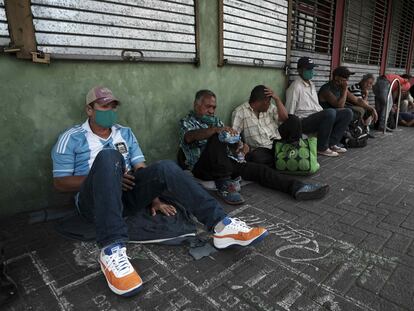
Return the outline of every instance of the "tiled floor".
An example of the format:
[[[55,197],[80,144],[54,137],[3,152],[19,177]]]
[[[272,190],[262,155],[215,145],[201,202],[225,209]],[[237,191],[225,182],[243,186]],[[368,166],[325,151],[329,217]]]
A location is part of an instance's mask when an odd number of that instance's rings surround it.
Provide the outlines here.
[[[0,225],[10,238],[6,246],[10,274],[19,284],[19,297],[4,310],[268,310],[332,310],[336,311],[362,310],[414,310],[414,129],[404,129],[389,135],[377,134],[378,138],[370,140],[366,148],[351,150],[339,158],[320,158],[321,171],[310,179],[330,183],[331,191],[324,200],[309,202],[298,202],[285,195],[251,184],[241,189],[247,203],[238,207],[225,207],[228,212],[252,224],[265,225],[272,234],[256,247],[220,251],[195,262],[188,252],[188,246],[134,245],[128,247],[128,252],[145,283],[141,293],[130,299],[119,298],[110,292],[96,261],[98,250],[94,244],[65,240],[54,231],[52,223],[29,225],[24,217],[2,219]]]

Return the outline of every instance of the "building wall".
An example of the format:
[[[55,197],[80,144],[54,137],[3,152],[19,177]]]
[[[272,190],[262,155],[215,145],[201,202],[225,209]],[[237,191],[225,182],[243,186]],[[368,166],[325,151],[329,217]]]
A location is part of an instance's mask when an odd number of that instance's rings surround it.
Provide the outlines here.
[[[217,114],[225,121],[229,123],[232,109],[247,99],[252,88],[258,84],[268,84],[279,94],[284,94],[285,77],[283,71],[273,69],[231,66],[217,67],[218,55],[218,12],[217,1],[200,1],[200,43],[201,67],[188,64],[134,63],[55,60],[49,65],[34,64],[28,61],[18,60],[11,56],[0,56],[0,117],[3,129],[0,133],[1,146],[0,151],[0,215],[3,215],[61,205],[66,196],[58,195],[52,188],[52,183],[50,151],[60,132],[74,124],[82,123],[86,119],[84,111],[84,100],[86,92],[95,85],[105,85],[112,89],[122,102],[119,112],[119,122],[132,128],[138,138],[148,162],[168,158],[174,160],[177,148],[178,120],[191,109],[195,92],[202,88],[209,88],[217,94],[218,100]]]

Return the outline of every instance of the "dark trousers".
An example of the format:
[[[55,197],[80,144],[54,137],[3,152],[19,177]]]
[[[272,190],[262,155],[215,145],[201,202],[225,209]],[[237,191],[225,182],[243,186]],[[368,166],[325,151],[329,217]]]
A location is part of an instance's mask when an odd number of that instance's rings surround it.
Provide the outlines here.
[[[385,121],[387,114],[388,116],[392,107],[392,103],[390,103],[387,110],[388,94],[390,87],[390,82],[386,78],[381,76],[377,80],[373,88],[373,92],[375,96],[375,108],[377,112],[379,118],[376,125],[380,128],[384,128],[386,126]]]
[[[227,145],[219,141],[217,134],[210,137],[205,148],[201,154],[200,158],[193,168],[192,172],[195,177],[204,180],[216,180],[230,177],[234,178],[240,176],[245,180],[256,182],[263,186],[286,193],[293,194],[301,184],[300,182],[290,178],[288,178],[278,173],[274,170],[264,165],[250,162],[244,163],[239,163],[227,156]]]
[[[308,134],[317,133],[318,150],[322,151],[326,150],[330,146],[337,145],[343,137],[344,133],[353,117],[352,109],[346,108],[337,109],[329,108],[313,114],[305,118],[301,119],[303,133]]]
[[[128,240],[127,227],[123,217],[125,212],[130,214],[139,209],[148,208],[154,198],[159,197],[165,194],[175,199],[188,211],[193,215],[210,230],[226,216],[221,205],[188,175],[172,161],[159,161],[145,168],[137,170],[134,174],[135,178],[135,187],[129,191],[122,191],[121,184],[123,174],[124,160],[121,154],[115,150],[103,150],[97,156],[88,175],[81,188],[79,198],[79,211],[87,219],[96,223],[97,244],[101,247],[118,242],[124,242]]]
[[[288,143],[296,142],[301,138],[302,132],[302,127],[300,119],[297,116],[289,114],[288,119],[279,126],[278,131],[281,136],[282,140]],[[246,155],[246,161],[265,165],[274,169],[275,165],[275,145],[274,143],[272,149],[262,147],[258,147],[251,151]]]

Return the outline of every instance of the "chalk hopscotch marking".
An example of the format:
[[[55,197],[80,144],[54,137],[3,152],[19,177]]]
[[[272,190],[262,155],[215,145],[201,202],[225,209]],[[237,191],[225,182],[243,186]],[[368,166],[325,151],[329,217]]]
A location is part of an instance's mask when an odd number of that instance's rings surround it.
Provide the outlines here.
[[[89,242],[74,242],[74,247],[75,247],[72,253],[74,256],[75,263],[79,266],[89,268],[99,268],[99,264],[97,260],[100,251],[96,244],[97,243]]]
[[[7,260],[7,264],[9,264],[21,260],[25,258],[29,258],[45,284],[55,299],[61,311],[70,311],[74,310],[74,307],[63,294],[64,291],[82,284],[102,274],[100,269],[81,278],[65,285],[61,287],[57,287],[57,283],[50,273],[49,270],[39,257],[36,251],[31,251]],[[75,250],[73,251],[74,259],[79,266],[90,268],[99,267],[99,265],[96,260],[100,250],[97,248],[95,243],[79,242],[75,242]],[[100,310],[115,310],[110,308],[110,304],[105,295],[101,294],[91,299]],[[131,253],[134,255],[141,246],[131,247]],[[30,288],[25,290],[26,295],[27,294],[38,289],[34,288]],[[158,276],[155,272],[150,277],[154,277]],[[87,258],[94,258],[90,260]]]
[[[290,243],[289,245],[283,245],[276,250],[276,256],[286,259],[293,263],[302,263],[311,266],[318,272],[318,267],[313,266],[311,262],[332,258],[332,261],[337,261],[344,260],[351,261],[355,267],[362,262],[366,265],[372,263],[382,265],[388,264],[392,268],[396,268],[398,257],[393,257],[389,258],[385,257],[358,249],[352,244],[314,231],[295,228],[291,227],[293,223],[278,216],[274,217],[264,212],[262,212],[270,218],[279,218],[281,222],[274,223],[267,221],[267,219],[261,215],[258,216],[249,214],[238,217],[249,225],[255,225],[262,224],[268,229],[269,233],[274,234]],[[338,254],[334,254],[332,250],[328,250],[325,252],[321,251],[320,244],[316,239],[316,235],[324,237],[335,243],[335,247],[348,253],[341,258]],[[296,249],[302,250],[304,255],[307,253],[313,256],[301,258],[284,255],[287,251]],[[231,212],[229,216],[236,216],[245,210],[249,207],[254,208],[248,205]]]
[[[206,289],[210,288],[211,285],[216,283],[217,281],[225,279],[225,276],[231,273],[235,269],[240,266],[248,260],[252,255],[248,255],[242,259],[220,273],[216,276],[199,286],[196,285],[187,278],[177,273],[177,271],[174,267],[163,260],[156,254],[146,247],[144,247],[143,250],[149,257],[162,266],[168,271],[172,273],[178,280],[182,281],[184,286],[187,285],[192,288],[195,293],[201,296],[213,307],[221,311],[221,304],[208,295],[205,290]]]
[[[179,268],[163,260],[146,246],[140,246],[136,249],[130,249],[140,257],[151,259],[162,266],[179,280],[190,287],[196,294],[202,296],[208,304],[217,309],[222,309],[223,300],[232,305],[242,303],[235,295],[231,301],[229,297],[221,295],[218,301],[206,294],[209,288],[225,279],[236,269],[256,256],[262,256],[297,276],[325,290],[327,294],[317,298],[317,302],[322,305],[326,303],[330,304],[332,310],[337,311],[341,310],[338,304],[334,299],[338,296],[366,311],[375,311],[354,298],[342,294],[328,285],[318,282],[310,276],[289,265],[286,261],[310,264],[306,259],[313,261],[319,260],[329,257],[332,253],[322,253],[314,231],[293,228],[290,222],[277,217],[283,221],[270,227],[269,231],[288,242],[291,248],[279,248],[276,257],[264,255],[254,251],[215,276],[206,280],[199,287],[187,278],[176,273]],[[34,251],[14,258],[7,262],[17,261],[27,256],[31,259],[38,272],[58,303],[60,310],[67,311],[74,310],[72,306],[63,295],[63,291],[81,284],[101,274],[100,269],[60,288],[56,287],[56,282],[52,277],[47,268]],[[77,243],[78,252],[74,252],[78,265],[91,268],[96,264],[96,247],[94,243]],[[297,280],[289,279],[294,285],[292,290],[286,294],[278,301],[278,305],[287,311],[301,295],[306,287]],[[314,253],[321,253],[319,257],[309,258],[295,258],[286,256],[290,249],[298,248],[305,245],[308,249],[304,249]],[[267,276],[266,271],[262,271],[257,275],[250,279],[245,285],[252,288],[264,280]],[[331,238],[322,234],[316,233],[320,236],[324,236],[342,245],[342,249],[351,252],[359,251],[352,244]],[[265,218],[254,216],[243,216],[249,224],[268,224]],[[229,214],[232,216],[237,215],[251,207],[247,204]],[[388,263],[393,260],[376,255],[373,259],[380,263]],[[179,304],[181,309],[191,302],[188,298],[184,297]],[[103,296],[95,296],[97,305],[107,304],[103,302]],[[145,298],[150,298],[157,292],[164,293],[158,288],[151,293],[147,293]],[[243,284],[230,286],[233,290],[244,289]],[[360,252],[356,259],[365,257]],[[149,278],[152,279],[158,276],[156,272]],[[88,260],[88,257],[94,259],[94,263]],[[196,310],[191,307],[184,310]],[[162,286],[164,279],[159,279]],[[367,256],[367,260],[372,257]],[[269,293],[270,289],[265,292]]]
[[[33,265],[41,277],[44,283],[49,289],[49,290],[54,297],[58,304],[59,310],[64,311],[69,311],[73,310],[73,305],[69,303],[65,296],[62,294],[62,290],[56,287],[56,282],[51,275],[48,269],[43,262],[38,256],[36,251],[30,251],[32,252],[25,253],[21,255],[8,260],[7,263],[11,263],[22,259],[26,257],[29,257]]]
[[[375,310],[350,296],[342,294],[330,286],[317,281],[306,273],[302,272],[286,263],[283,259],[287,259],[291,262],[306,263],[327,258],[332,255],[332,250],[318,257],[308,258],[296,258],[280,256],[287,248],[283,246],[275,251],[276,257],[264,255],[256,252],[256,254],[276,263],[297,276],[302,278],[308,282],[317,286],[329,293],[323,297],[326,301],[321,300],[317,302],[322,304],[329,302],[332,310],[336,311],[340,310],[339,304],[330,298],[337,296],[347,301],[364,310],[375,311]],[[274,232],[279,233],[279,237],[289,242],[292,247],[299,248],[304,245],[309,245],[313,243],[313,247],[307,246],[308,250],[316,253],[320,253],[319,244],[314,238],[316,236],[314,231],[292,228],[289,221],[276,217],[283,221],[283,223],[274,224],[270,223],[270,228],[266,225],[270,233]],[[327,238],[334,242],[338,243],[343,245],[336,245],[344,250],[357,253],[354,259],[359,259],[364,258],[367,260],[371,259],[377,262],[390,264],[392,266],[396,265],[396,258],[388,258],[379,256],[375,254],[371,256],[367,255],[363,256],[351,243],[344,242],[322,234],[318,233],[317,234]],[[246,221],[250,225],[265,224],[269,224],[265,218],[252,215],[244,215],[240,216],[238,215],[251,206],[246,205],[229,213],[231,217],[237,216],[242,220]],[[293,298],[300,290],[300,286],[296,284],[290,298],[279,305],[286,310],[290,310],[290,306],[294,303]],[[343,275],[347,271],[349,267],[345,266],[338,271],[334,276],[333,283]],[[264,278],[258,277],[258,282],[262,281]],[[269,217],[274,218],[270,214]]]

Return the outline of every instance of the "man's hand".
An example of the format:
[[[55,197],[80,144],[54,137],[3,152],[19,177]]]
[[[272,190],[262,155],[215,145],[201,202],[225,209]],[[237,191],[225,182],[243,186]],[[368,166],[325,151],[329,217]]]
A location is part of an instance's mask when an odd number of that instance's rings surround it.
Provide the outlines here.
[[[374,107],[370,106],[369,106],[370,107],[369,109],[373,118],[373,123],[376,123],[378,119],[378,115]]]
[[[158,196],[157,199],[156,197],[152,202],[151,211],[151,215],[154,216],[155,216],[157,212],[161,212],[163,214],[167,216],[175,216],[177,212],[175,207],[173,205],[167,204],[159,200]]]
[[[362,97],[365,101],[368,97],[368,90],[363,90],[362,93]]]
[[[245,155],[250,151],[250,147],[246,144],[244,142],[242,149],[242,150]]]
[[[346,80],[342,80],[340,85],[342,92],[342,94],[347,93],[348,86],[348,82]]]
[[[265,97],[266,96],[273,98],[275,100],[280,98],[274,93],[274,92],[271,88],[267,87],[264,90]]]
[[[239,134],[238,131],[237,131],[234,129],[230,127],[226,126],[219,128],[220,130],[219,132],[223,131],[227,131],[229,133],[233,136],[235,136]]]
[[[134,181],[135,179],[135,177],[129,172],[125,172],[122,179],[122,190],[124,191],[128,191],[133,189],[135,185]]]

